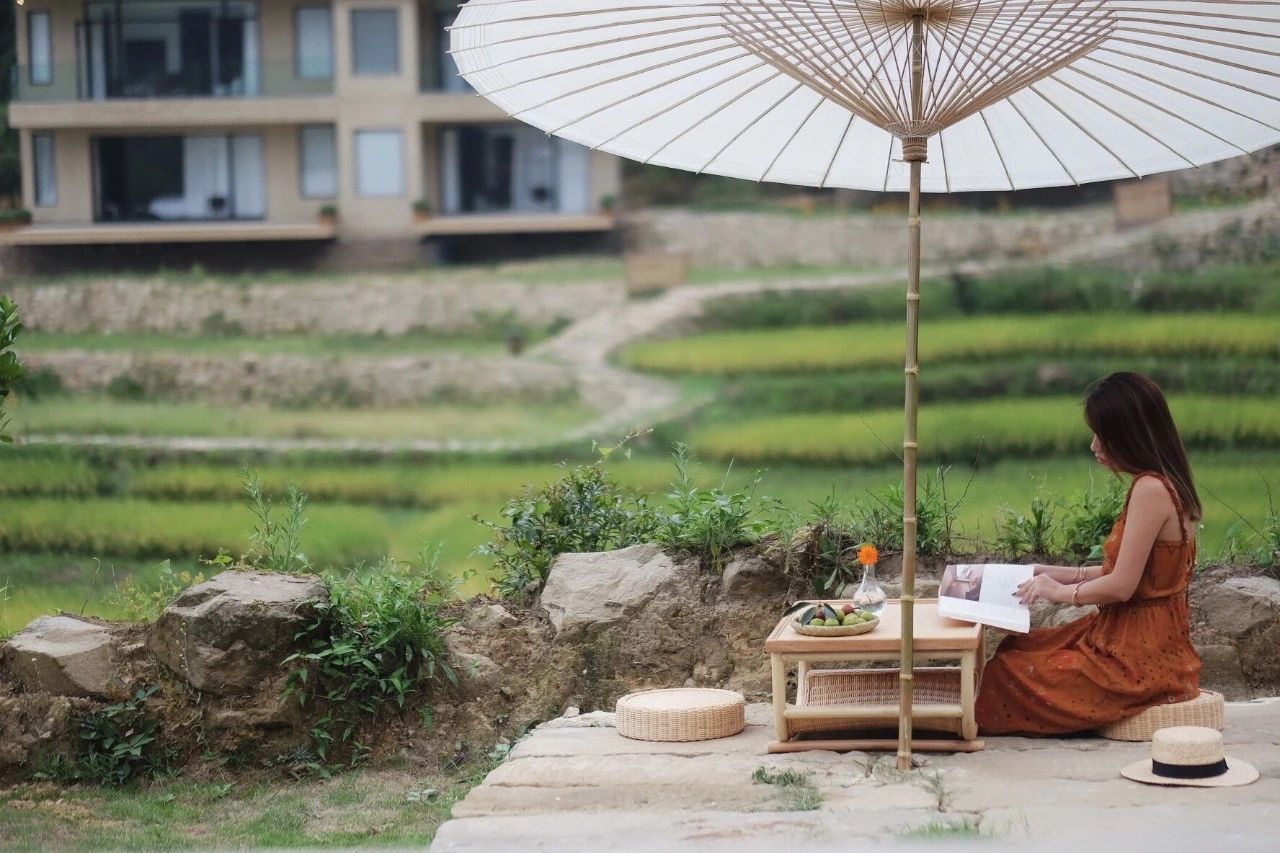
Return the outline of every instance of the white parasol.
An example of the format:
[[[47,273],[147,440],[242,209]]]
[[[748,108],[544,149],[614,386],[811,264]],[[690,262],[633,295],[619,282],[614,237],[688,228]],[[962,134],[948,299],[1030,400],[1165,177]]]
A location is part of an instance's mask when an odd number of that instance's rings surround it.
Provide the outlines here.
[[[898,763],[910,766],[913,602],[915,572],[920,192],[1008,190],[1134,177],[1195,166],[1254,151],[1280,140],[1280,0],[725,0],[470,0],[451,29],[451,52],[460,71],[477,92],[524,122],[578,143],[646,163],[755,180],[814,186],[909,192],[908,237],[902,692]]]

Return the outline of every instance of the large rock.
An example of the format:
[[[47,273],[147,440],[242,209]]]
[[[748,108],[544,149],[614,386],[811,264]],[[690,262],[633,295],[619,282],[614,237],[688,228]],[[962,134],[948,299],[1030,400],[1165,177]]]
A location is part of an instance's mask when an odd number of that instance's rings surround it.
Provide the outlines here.
[[[784,596],[788,589],[788,580],[780,565],[752,553],[734,558],[725,568],[722,576],[720,596],[724,599],[747,599],[751,600]]]
[[[295,637],[312,616],[314,602],[327,599],[328,591],[318,579],[273,573],[226,571],[183,592],[166,608],[152,630],[149,646],[157,658],[199,690],[217,694],[232,694],[250,690],[280,674],[281,661],[296,648]]]
[[[1219,573],[1211,571],[1201,574],[1192,588],[1193,620],[1193,639],[1205,664],[1202,681],[1206,687],[1221,690],[1228,698],[1239,699],[1280,693],[1280,586],[1280,580],[1263,576],[1222,577]]]
[[[110,631],[105,627],[68,616],[41,616],[8,641],[9,669],[17,678],[24,689],[30,692],[44,692],[56,695],[107,698],[117,697],[124,688]]]
[[[663,586],[675,581],[680,574],[680,566],[656,545],[643,544],[608,552],[561,554],[554,562],[541,597],[541,605],[548,615],[558,634],[598,628],[616,623],[639,612]]]

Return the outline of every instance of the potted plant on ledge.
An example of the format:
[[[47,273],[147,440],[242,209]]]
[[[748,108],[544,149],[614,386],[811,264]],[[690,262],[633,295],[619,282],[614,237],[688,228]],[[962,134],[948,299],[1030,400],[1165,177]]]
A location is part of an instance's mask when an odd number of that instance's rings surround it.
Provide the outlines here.
[[[319,209],[319,220],[322,225],[331,226],[336,226],[338,219],[338,211],[335,205],[325,205]]]
[[[30,224],[32,220],[32,215],[30,211],[25,209],[8,209],[4,210],[0,210],[0,229],[7,230],[13,230]]]
[[[415,222],[423,222],[427,220],[431,217],[433,210],[431,202],[425,199],[419,199],[413,203],[413,213]]]

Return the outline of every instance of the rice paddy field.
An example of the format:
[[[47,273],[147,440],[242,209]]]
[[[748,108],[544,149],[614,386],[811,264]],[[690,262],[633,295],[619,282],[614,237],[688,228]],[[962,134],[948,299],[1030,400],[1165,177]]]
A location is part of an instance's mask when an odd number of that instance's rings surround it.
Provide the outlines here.
[[[1202,561],[1213,561],[1230,537],[1267,524],[1280,498],[1280,269],[1271,267],[1213,269],[1167,282],[1147,280],[1140,294],[1121,273],[1057,270],[970,285],[964,293],[933,281],[921,337],[921,467],[933,477],[942,468],[963,542],[990,542],[1002,508],[1024,509],[1036,492],[1066,498],[1107,481],[1090,456],[1079,400],[1088,381],[1117,369],[1141,369],[1165,386],[1189,450],[1207,512],[1200,536]],[[252,466],[275,497],[294,481],[311,498],[302,549],[317,568],[355,566],[388,554],[407,561],[427,547],[455,574],[473,573],[467,591],[485,589],[493,567],[474,550],[489,537],[478,519],[497,519],[506,500],[562,474],[561,465],[593,459],[591,447],[561,444],[554,450],[502,455],[247,454],[15,446],[0,453],[0,634],[54,610],[116,616],[115,589],[128,578],[153,583],[164,560],[188,572],[211,571],[200,560],[247,551],[253,520],[240,480],[240,468]],[[797,514],[831,495],[850,500],[899,484],[902,418],[900,288],[869,291],[777,294],[713,305],[688,337],[637,342],[616,355],[621,364],[671,379],[710,401],[632,442],[632,458],[610,460],[608,469],[620,482],[661,499],[674,475],[668,449],[677,440],[693,446],[699,483],[742,487],[763,469],[761,490]],[[589,416],[577,403],[496,401],[482,405],[443,404],[402,410],[261,408],[18,393],[11,406],[14,431],[89,435],[307,437],[378,439],[474,437],[551,439]],[[416,347],[489,351],[499,340],[331,341],[302,339],[273,343],[274,351],[399,353]],[[38,348],[155,352],[178,344],[147,336],[42,338]],[[209,341],[207,352],[230,353],[251,342]]]

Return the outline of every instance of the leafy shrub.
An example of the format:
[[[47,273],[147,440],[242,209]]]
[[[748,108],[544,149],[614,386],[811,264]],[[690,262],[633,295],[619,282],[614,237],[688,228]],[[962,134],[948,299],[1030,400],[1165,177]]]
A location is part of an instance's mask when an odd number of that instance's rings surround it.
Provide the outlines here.
[[[107,396],[114,400],[127,401],[142,401],[148,398],[148,391],[139,380],[127,374],[118,374],[109,381],[105,389]]]
[[[146,714],[146,701],[157,692],[155,686],[141,689],[129,700],[111,705],[85,716],[81,723],[77,755],[72,763],[58,759],[37,774],[37,778],[49,778],[66,783],[82,782],[101,785],[119,786],[145,775],[165,770],[167,756],[157,749],[159,722]]]
[[[647,541],[655,534],[656,520],[646,499],[623,488],[606,473],[603,464],[616,448],[597,448],[600,457],[594,462],[570,468],[560,479],[540,488],[527,487],[522,495],[507,502],[500,514],[504,520],[498,523],[474,518],[492,531],[493,539],[479,548],[476,553],[492,557],[500,574],[494,585],[503,597],[519,598],[531,595],[545,581],[555,557],[561,553],[609,550]]]
[[[953,499],[946,495],[945,468],[938,468],[934,474],[919,480],[916,505],[917,526],[916,549],[918,554],[925,557],[946,555],[953,552],[953,536],[958,510],[965,496]],[[876,492],[868,491],[865,499],[852,507],[852,515],[855,526],[862,534],[863,541],[874,544],[882,551],[901,552],[904,541],[904,485],[897,484]]]
[[[37,400],[59,395],[65,393],[65,388],[60,374],[51,367],[43,367],[29,371],[17,381],[13,388],[22,398],[29,400]]]
[[[32,215],[30,211],[25,209],[5,209],[0,211],[0,224],[17,224],[24,225],[29,224],[32,220]]]
[[[1061,528],[1063,553],[1077,559],[1098,560],[1102,555],[1102,545],[1111,530],[1123,507],[1126,489],[1118,479],[1112,478],[1103,486],[1097,489],[1092,479],[1086,491],[1065,501]]]
[[[1054,517],[1058,502],[1041,488],[1032,495],[1028,512],[1021,513],[1006,505],[1000,508],[996,521],[996,547],[999,553],[1011,558],[1016,558],[1031,555],[1047,555],[1054,551]]]
[[[788,557],[788,569],[796,565],[813,578],[816,595],[833,596],[847,583],[855,582],[861,577],[854,555],[863,544],[873,544],[883,553],[900,553],[904,543],[903,510],[904,488],[899,484],[865,494],[848,502],[841,502],[833,493],[821,501],[811,504],[808,512],[792,518],[791,553]],[[917,495],[917,554],[922,557],[947,556],[954,554],[957,516],[968,492],[955,497],[948,494],[946,482],[947,468],[940,468],[920,480]]]
[[[439,569],[433,566],[424,567],[428,579],[413,575],[412,567],[388,558],[372,566],[326,576],[330,599],[316,603],[316,617],[300,635],[306,649],[289,657],[284,663],[293,665],[285,695],[296,696],[301,704],[320,702],[323,714],[311,730],[316,754],[327,761],[336,749],[350,749],[353,764],[368,753],[359,739],[359,726],[387,709],[403,710],[409,697],[442,680],[456,684],[444,639],[451,622],[441,611],[449,595],[449,588],[441,589]]]
[[[695,486],[689,472],[691,456],[688,446],[678,442],[672,450],[677,477],[671,488],[666,506],[656,511],[657,520],[656,535],[659,542],[669,548],[693,554],[717,570],[721,569],[723,558],[731,549],[758,541],[764,533],[772,529],[770,518],[780,508],[777,500],[757,494],[763,476],[758,472],[748,486],[738,491],[728,492],[723,481],[719,487],[706,489]]]
[[[23,327],[17,314],[16,307],[8,296],[0,296],[0,443],[12,443],[12,438],[5,432],[9,421],[4,412],[4,403],[10,392],[24,375],[23,365],[12,348]]]

